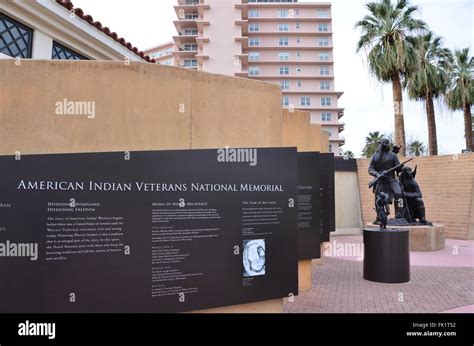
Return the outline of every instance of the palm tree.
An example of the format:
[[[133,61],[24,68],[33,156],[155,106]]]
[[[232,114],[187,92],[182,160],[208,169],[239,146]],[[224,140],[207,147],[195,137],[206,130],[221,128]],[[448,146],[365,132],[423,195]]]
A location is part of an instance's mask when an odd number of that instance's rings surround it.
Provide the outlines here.
[[[411,156],[422,156],[425,154],[426,154],[427,149],[423,142],[422,142],[418,140],[412,140],[408,145],[408,154]]]
[[[378,131],[374,131],[376,132],[370,132],[366,138],[366,140],[365,138],[366,143],[362,151],[362,155],[368,158],[369,158],[376,152],[378,145],[379,141],[383,138],[383,135]]]
[[[474,151],[472,132],[472,122],[471,107],[474,102],[474,85],[473,81],[474,71],[474,58],[469,56],[469,48],[465,48],[461,50],[455,50],[453,60],[450,67],[450,76],[451,84],[446,96],[446,102],[449,108],[453,110],[463,110],[464,114],[464,133],[465,131],[466,148]]]
[[[348,150],[347,151],[343,151],[342,153],[344,157],[344,158],[353,159],[354,159],[355,155],[352,151]]]
[[[368,54],[367,58],[370,72],[380,81],[392,83],[392,87],[394,106],[395,130],[395,141],[397,145],[402,145],[401,154],[405,157],[405,135],[403,109],[402,87],[401,82],[405,75],[416,66],[416,54],[407,37],[427,28],[423,21],[412,17],[418,9],[417,5],[411,7],[408,0],[398,0],[393,5],[391,0],[380,0],[376,2],[370,2],[365,5],[369,12],[361,21],[356,23],[355,27],[360,29],[362,34],[357,45],[357,53],[364,49]]]
[[[416,100],[421,100],[425,102],[428,130],[428,139],[429,155],[438,155],[435,113],[433,99],[439,97],[444,94],[447,88],[448,78],[447,74],[444,68],[449,60],[451,54],[449,50],[442,47],[442,39],[430,31],[424,34],[414,37],[409,37],[408,39],[415,49],[418,58],[417,65],[413,72],[408,75],[404,84],[407,88],[409,97]]]

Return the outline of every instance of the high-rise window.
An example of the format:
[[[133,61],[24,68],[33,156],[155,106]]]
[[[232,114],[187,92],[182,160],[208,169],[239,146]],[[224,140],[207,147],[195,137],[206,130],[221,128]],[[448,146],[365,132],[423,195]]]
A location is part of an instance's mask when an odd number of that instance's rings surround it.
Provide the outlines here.
[[[322,97],[321,100],[321,106],[331,106],[331,98],[329,97]]]
[[[329,39],[327,38],[320,38],[319,41],[319,46],[329,46]]]
[[[284,52],[286,53],[281,52],[283,53],[278,53],[278,60],[281,61],[285,61],[289,60],[289,53]]]
[[[321,115],[321,121],[326,122],[332,121],[331,120],[331,112],[322,112]]]
[[[289,42],[289,41],[288,37],[279,37],[279,45],[282,46],[288,46]]]
[[[310,106],[311,104],[310,97],[308,97],[304,96],[306,97],[301,97],[300,102],[301,100],[301,106]]]
[[[248,27],[249,32],[258,32],[259,30],[259,24],[257,23],[250,23]]]
[[[300,43],[301,42],[301,38],[299,37],[297,37],[296,40],[297,43]]]
[[[298,51],[297,50],[296,55],[298,58],[301,58],[301,53],[302,52]]]
[[[255,37],[251,37],[250,39],[249,37],[249,46],[258,46],[260,45],[260,41],[259,38]]]
[[[278,30],[281,32],[288,32],[289,30],[289,25],[287,24],[279,24],[278,26]]]
[[[250,52],[249,55],[249,60],[252,61],[259,61],[260,59],[260,53],[258,52]]]
[[[280,67],[279,70],[279,74],[282,75],[289,75],[289,67]]]
[[[327,18],[328,16],[328,12],[325,10],[318,10],[317,13],[317,17],[322,18]]]
[[[297,72],[301,72],[302,70],[303,69],[299,66],[297,66],[296,70]]]
[[[320,84],[320,90],[330,90],[330,82],[328,81],[321,81]]]
[[[182,66],[187,67],[197,67],[198,63],[197,64],[197,60],[196,60],[186,59],[188,60],[184,60],[184,65]]]
[[[328,75],[330,74],[329,67],[325,66],[321,66],[320,69],[320,75]]]
[[[328,25],[326,24],[318,24],[317,30],[319,31],[317,32],[328,32]]]
[[[260,67],[256,66],[253,66],[249,67],[249,75],[251,76],[255,76],[260,75]]]
[[[327,53],[320,53],[319,56],[319,60],[322,61],[329,61],[329,54]]]
[[[31,58],[33,30],[14,20],[1,13],[0,14],[0,53],[2,53],[12,57]]]
[[[297,86],[300,87],[302,86],[302,81],[300,80],[297,81]]]
[[[287,10],[278,10],[278,17],[281,18],[288,18],[289,16],[289,11]]]
[[[300,29],[301,26],[300,23],[296,23],[296,29]]]
[[[289,90],[290,86],[290,82],[288,81],[280,81],[280,85],[282,90]]]
[[[289,97],[287,96],[283,96],[282,99],[282,106],[289,106]]]
[[[259,16],[259,10],[249,10],[248,15],[249,18],[258,18]]]

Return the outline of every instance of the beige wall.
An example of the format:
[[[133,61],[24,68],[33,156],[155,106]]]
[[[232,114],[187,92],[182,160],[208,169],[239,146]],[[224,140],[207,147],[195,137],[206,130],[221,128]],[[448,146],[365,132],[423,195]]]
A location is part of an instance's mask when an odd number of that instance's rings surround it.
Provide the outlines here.
[[[1,154],[11,154],[17,151],[24,153],[48,153],[200,148],[231,146],[261,147],[282,146],[282,128],[281,93],[279,87],[275,85],[243,79],[203,73],[180,68],[148,64],[94,61],[67,62],[63,61],[22,61],[20,66],[16,66],[13,60],[0,60],[0,75],[0,122]],[[60,116],[55,114],[55,104],[65,98],[71,101],[94,101],[96,105],[96,117],[90,120],[84,116]]]
[[[284,146],[292,146],[297,147],[298,151],[311,151],[310,118],[309,112],[296,110],[291,111],[291,112],[287,109],[283,109],[283,136],[282,140]]]
[[[357,233],[360,232],[362,225],[359,188],[357,172],[335,172],[335,188],[336,220],[336,230],[345,230]]]
[[[425,203],[427,220],[434,222],[444,224],[447,238],[468,239],[474,239],[474,153],[469,154],[418,157],[408,164],[412,169],[418,164],[417,180],[422,191]],[[374,195],[368,187],[368,183],[372,179],[367,172],[369,159],[357,159],[362,212],[364,223],[372,222],[375,218],[373,207]]]

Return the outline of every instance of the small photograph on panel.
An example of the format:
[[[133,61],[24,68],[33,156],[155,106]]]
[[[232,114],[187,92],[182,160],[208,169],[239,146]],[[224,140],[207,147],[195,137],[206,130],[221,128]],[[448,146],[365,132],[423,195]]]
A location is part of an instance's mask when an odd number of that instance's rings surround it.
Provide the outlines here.
[[[265,251],[266,251],[264,239],[255,239],[251,240],[243,240],[243,268],[244,266],[243,275],[245,277],[265,275]]]

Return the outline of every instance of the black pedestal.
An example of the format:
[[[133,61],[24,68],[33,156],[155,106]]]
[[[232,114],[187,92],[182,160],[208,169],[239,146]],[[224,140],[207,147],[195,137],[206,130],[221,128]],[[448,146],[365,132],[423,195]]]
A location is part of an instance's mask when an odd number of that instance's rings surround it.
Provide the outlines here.
[[[409,230],[399,230],[395,229],[387,230],[381,230],[377,228],[371,229],[364,229],[363,233],[364,249],[364,266],[363,271],[364,279],[377,282],[386,283],[402,283],[410,281],[409,239]]]

